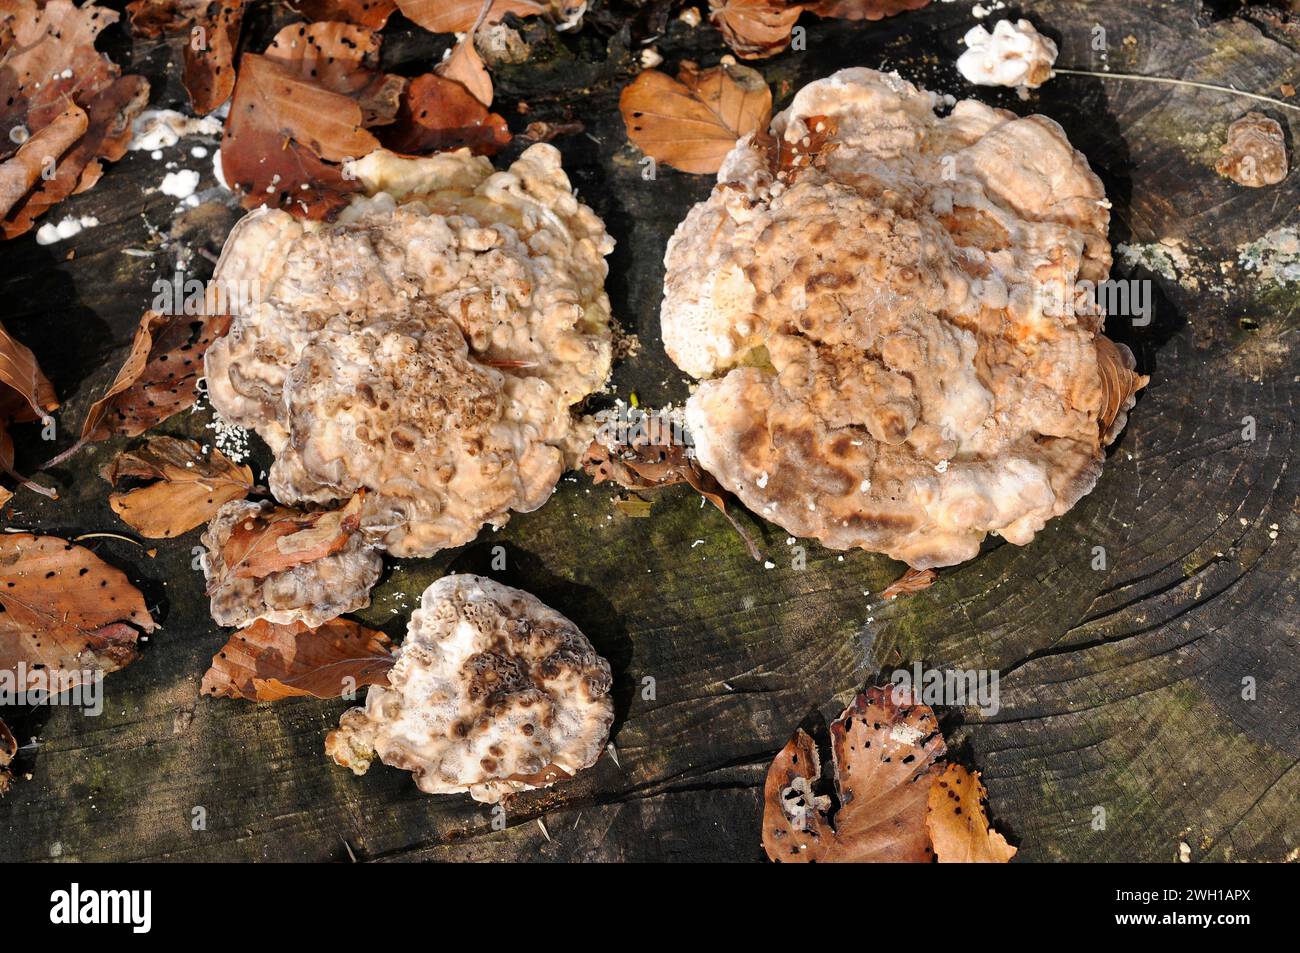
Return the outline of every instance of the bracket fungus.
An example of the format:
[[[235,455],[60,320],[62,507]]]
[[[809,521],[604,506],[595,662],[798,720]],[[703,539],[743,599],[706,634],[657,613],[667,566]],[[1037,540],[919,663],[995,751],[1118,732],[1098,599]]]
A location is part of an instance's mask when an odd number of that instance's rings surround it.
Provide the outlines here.
[[[413,772],[419,790],[431,794],[468,792],[475,800],[493,804],[508,794],[550,785],[594,764],[603,752],[613,717],[610,667],[573,623],[529,594],[476,575],[458,574],[440,579],[425,590],[388,677],[388,687],[371,686],[364,707],[349,709],[326,741],[326,750],[335,762],[363,775],[376,756],[386,764]]]
[[[613,243],[597,215],[574,196],[555,147],[537,143],[503,172],[465,150],[416,159],[379,150],[347,166],[364,189],[332,224],[300,221],[280,210],[259,210],[241,220],[226,243],[213,279],[235,305],[231,331],[205,355],[211,402],[227,421],[258,431],[275,455],[268,486],[282,504],[335,505],[365,490],[359,529],[366,542],[398,556],[425,555],[472,540],[484,524],[502,525],[513,511],[531,511],[547,500],[564,469],[575,467],[596,426],[572,407],[605,384],[611,361],[610,311],[603,284]]]
[[[661,331],[668,353],[683,370],[702,380],[685,409],[701,465],[753,510],[797,536],[816,538],[832,549],[865,548],[928,569],[973,558],[987,532],[1021,545],[1092,489],[1101,471],[1104,447],[1122,428],[1141,378],[1126,347],[1105,340],[1094,287],[1109,273],[1108,204],[1101,183],[1055,122],[1041,115],[1021,118],[968,99],[941,118],[934,111],[940,99],[890,74],[851,68],[803,88],[765,134],[744,137],[726,158],[711,196],[690,211],[668,244]]]

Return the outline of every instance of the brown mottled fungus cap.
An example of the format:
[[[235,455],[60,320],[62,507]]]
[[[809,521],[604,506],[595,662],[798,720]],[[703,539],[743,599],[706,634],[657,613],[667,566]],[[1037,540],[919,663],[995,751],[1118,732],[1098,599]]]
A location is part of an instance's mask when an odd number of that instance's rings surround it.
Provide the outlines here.
[[[387,687],[371,686],[364,707],[350,709],[327,739],[326,750],[336,762],[362,775],[376,756],[386,764],[413,772],[419,790],[432,794],[469,792],[474,799],[491,804],[514,792],[548,786],[594,764],[603,752],[613,718],[610,668],[575,624],[530,594],[473,574],[446,576],[429,587],[411,618]]]
[[[803,88],[766,133],[743,138],[725,160],[712,196],[692,209],[668,244],[662,330],[667,352],[682,369],[703,381],[685,408],[700,463],[749,507],[797,536],[815,537],[829,547],[877,550],[922,569],[971,559],[989,531],[1021,545],[1090,490],[1101,472],[1104,445],[1117,434],[1141,384],[1129,352],[1099,335],[1103,317],[1087,293],[1076,302],[1077,282],[1105,281],[1111,262],[1104,188],[1055,122],[1042,116],[1020,117],[967,100],[941,119],[934,111],[939,99],[890,74],[851,68]]]
[[[366,490],[361,530],[369,542],[397,556],[425,555],[472,540],[484,524],[502,525],[512,512],[539,508],[590,441],[595,423],[572,412],[573,406],[606,383],[611,359],[610,313],[603,285],[612,242],[599,218],[574,195],[554,146],[537,143],[504,172],[464,150],[414,160],[381,150],[348,165],[366,189],[333,223],[301,222],[280,210],[259,210],[242,219],[227,241],[214,277],[235,315],[230,333],[205,354],[211,403],[226,420],[257,431],[275,452],[269,487],[281,503],[334,505]]]

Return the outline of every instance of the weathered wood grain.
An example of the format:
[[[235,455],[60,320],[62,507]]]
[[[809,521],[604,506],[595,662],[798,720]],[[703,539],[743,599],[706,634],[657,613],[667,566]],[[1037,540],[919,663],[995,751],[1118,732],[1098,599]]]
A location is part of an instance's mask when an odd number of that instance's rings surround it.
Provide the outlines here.
[[[1001,710],[950,709],[942,716],[953,747],[983,770],[995,822],[1020,849],[1017,860],[1175,860],[1184,842],[1195,860],[1280,860],[1300,849],[1300,663],[1297,651],[1296,311],[1300,285],[1251,280],[1235,266],[1239,245],[1297,221],[1300,175],[1268,190],[1242,190],[1211,169],[1227,123],[1253,107],[1276,117],[1295,136],[1297,112],[1185,87],[1060,75],[1025,104],[1007,92],[978,91],[987,102],[1057,118],[1104,178],[1114,205],[1112,239],[1137,244],[1180,238],[1192,268],[1180,280],[1136,269],[1162,292],[1151,327],[1108,326],[1152,375],[1094,493],[1025,548],[996,544],[919,595],[883,605],[877,595],[902,569],[885,558],[806,545],[807,568],[795,570],[785,534],[744,514],[776,569],[752,562],[724,518],[683,488],[663,492],[649,520],[623,518],[584,477],[566,478],[549,504],[456,552],[391,564],[362,620],[398,638],[422,588],[450,569],[490,573],[491,546],[506,546],[509,570],[496,574],[570,615],[610,660],[616,675],[616,754],[562,787],[515,798],[499,831],[490,810],[463,797],[424,797],[405,773],[377,766],[361,779],[326,762],[322,739],[346,703],[303,700],[258,704],[198,698],[199,678],[226,636],[210,621],[190,552],[198,534],[159,543],[157,558],[110,539],[92,545],[142,586],[162,624],[139,662],[107,679],[105,714],[91,719],[65,708],[1,713],[26,745],[18,768],[33,775],[0,801],[0,859],[347,860],[349,847],[361,860],[759,860],[759,794],[767,762],[802,719],[835,714],[856,687],[901,663],[997,669]],[[665,170],[646,182],[617,115],[617,93],[634,71],[616,9],[497,76],[498,104],[529,103],[528,116],[504,110],[516,130],[533,120],[581,119],[588,133],[556,140],[575,184],[618,239],[608,284],[617,317],[643,344],[615,373],[615,390],[652,406],[685,398],[687,384],[663,354],[656,325],[665,241],[710,181]],[[63,399],[61,448],[121,360],[155,278],[174,264],[150,233],[168,227],[173,201],[154,192],[163,167],[135,152],[54,214],[97,214],[102,224],[65,243],[41,248],[29,237],[0,246],[0,321],[37,353]],[[1046,0],[1025,11],[1062,44],[1060,66],[1099,70],[1092,28],[1105,26],[1112,71],[1189,78],[1278,96],[1281,83],[1300,85],[1300,44],[1276,21],[1219,20],[1197,2]],[[809,46],[760,64],[781,107],[801,84],[848,64],[892,68],[932,89],[969,96],[952,65],[971,17],[967,3],[941,4],[874,25],[804,19]],[[95,472],[122,443],[87,448],[55,472],[62,500],[16,495],[9,524],[62,534],[121,530]],[[671,66],[684,55],[711,65],[724,51],[715,32],[673,23],[659,46]],[[447,43],[396,24],[385,51],[391,66],[418,71]],[[183,97],[163,47],[138,46],[133,62],[155,82],[155,104],[177,105]],[[30,469],[55,451],[27,434],[18,462]],[[206,411],[169,422],[163,431],[203,437]],[[178,147],[165,158],[208,170]],[[1241,440],[1245,416],[1255,418],[1257,439]],[[1095,546],[1106,548],[1107,569],[1092,570]],[[1242,700],[1243,678],[1256,680],[1257,699]],[[191,828],[196,806],[205,809],[206,830]],[[267,32],[274,16],[264,9],[252,19]],[[147,259],[122,254],[127,246],[157,251]],[[212,215],[214,243],[230,218]]]

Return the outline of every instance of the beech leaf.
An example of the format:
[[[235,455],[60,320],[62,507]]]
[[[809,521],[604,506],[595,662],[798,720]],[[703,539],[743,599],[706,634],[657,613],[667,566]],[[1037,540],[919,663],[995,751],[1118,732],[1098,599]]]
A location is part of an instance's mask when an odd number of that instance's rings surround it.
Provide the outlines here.
[[[8,428],[11,424],[40,420],[59,405],[52,386],[41,370],[32,351],[10,336],[0,324],[0,471],[13,475],[14,449]],[[0,504],[9,498],[7,494]]]
[[[183,37],[182,54],[184,65],[183,81],[195,113],[207,115],[231,97],[236,77],[234,59],[246,4],[244,0],[135,0],[127,6],[133,32],[144,37],[179,35]]]
[[[377,30],[384,26],[391,15],[397,8],[396,0],[290,0],[290,6],[312,21],[338,21],[356,24],[371,30]]]
[[[717,173],[723,159],[739,138],[765,128],[771,115],[772,96],[761,73],[741,65],[725,65],[701,71],[686,61],[675,80],[656,70],[645,70],[620,95],[620,107],[629,139],[650,157],[688,173]]]
[[[338,617],[314,629],[301,622],[277,624],[260,619],[231,636],[202,679],[201,694],[264,701],[301,696],[335,698],[366,685],[387,685],[388,672],[394,663],[393,646],[385,634]]]
[[[357,493],[343,509],[308,512],[282,507],[276,507],[245,520],[233,529],[222,551],[222,560],[229,576],[257,579],[323,558],[340,550],[359,526],[364,493]]]
[[[410,154],[444,151],[464,147],[480,155],[494,155],[511,141],[511,135],[503,117],[491,112],[460,82],[434,74],[427,74],[410,81],[396,123],[379,131],[383,144],[394,151]]]
[[[821,793],[823,778],[819,756],[813,739],[800,728],[777,756],[768,772],[764,790],[763,843],[769,859],[779,862],[926,862],[933,858],[926,822],[927,800],[937,761],[947,751],[932,710],[893,686],[873,687],[862,694],[830,725],[833,795]]]
[[[782,0],[710,0],[710,20],[721,32],[728,45],[739,57],[750,59],[769,57],[784,50],[789,44],[793,26],[804,11],[803,5]]]
[[[487,13],[491,0],[483,0],[478,18],[455,45],[448,56],[435,70],[438,75],[461,84],[485,107],[490,107],[493,99],[493,84],[482,59],[475,48],[474,38]]]
[[[1005,863],[1018,852],[998,832],[991,830],[985,809],[986,793],[978,771],[969,771],[963,765],[950,763],[941,776],[935,778],[929,793],[926,820],[938,862],[979,863]]]
[[[461,33],[471,28],[478,18],[483,4],[482,0],[396,0],[397,6],[407,18],[427,30],[437,33]],[[507,13],[512,13],[520,17],[534,16],[545,12],[547,5],[531,0],[495,0],[484,22],[497,22]]]
[[[921,569],[909,567],[901,577],[889,585],[881,594],[882,600],[888,600],[922,591],[933,585],[937,578],[937,573],[933,568]]]
[[[152,632],[156,627],[142,596],[123,573],[83,547],[55,537],[18,533],[0,535],[0,648],[0,669],[18,673],[20,663],[29,670],[43,666],[69,689],[85,681],[85,672],[107,673],[123,668],[138,657],[137,639],[140,631]]]
[[[206,523],[225,502],[245,497],[253,486],[253,473],[247,466],[236,465],[215,449],[206,459],[201,447],[195,441],[166,436],[150,437],[144,447],[122,452],[103,472],[104,479],[115,486],[123,479],[152,480],[148,485],[110,495],[109,502],[115,513],[143,536],[150,538],[171,538]]]

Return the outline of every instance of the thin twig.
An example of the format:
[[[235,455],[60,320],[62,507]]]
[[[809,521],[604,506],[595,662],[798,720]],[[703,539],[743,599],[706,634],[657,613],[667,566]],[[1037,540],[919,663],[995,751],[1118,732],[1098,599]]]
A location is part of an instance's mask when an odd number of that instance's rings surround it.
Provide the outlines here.
[[[1225,93],[1268,103],[1282,108],[1300,112],[1300,106],[1282,101],[1272,97],[1228,87],[1202,82],[1166,77],[1061,68],[1055,68],[1054,73],[1058,74],[1087,76],[1099,78],[1156,83],[1189,87]]]

